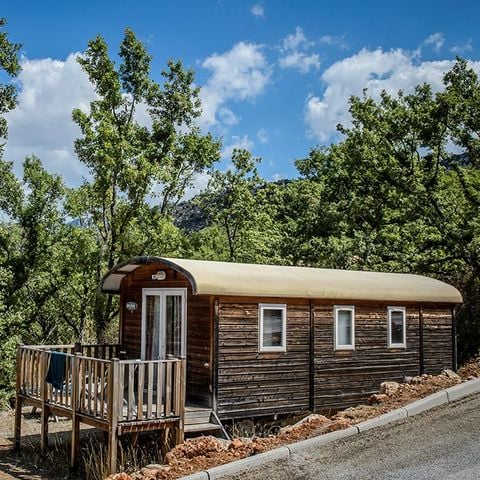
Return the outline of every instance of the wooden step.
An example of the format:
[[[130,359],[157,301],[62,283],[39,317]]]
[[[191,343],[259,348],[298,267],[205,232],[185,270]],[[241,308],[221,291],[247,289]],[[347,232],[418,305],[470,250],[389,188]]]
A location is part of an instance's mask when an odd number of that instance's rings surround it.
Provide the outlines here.
[[[195,433],[202,432],[223,430],[222,426],[220,425],[208,422],[209,423],[193,424],[186,424],[184,428],[185,433]]]
[[[185,425],[202,424],[207,424],[211,422],[212,411],[208,409],[203,410],[187,411],[185,413],[185,417],[184,421]]]

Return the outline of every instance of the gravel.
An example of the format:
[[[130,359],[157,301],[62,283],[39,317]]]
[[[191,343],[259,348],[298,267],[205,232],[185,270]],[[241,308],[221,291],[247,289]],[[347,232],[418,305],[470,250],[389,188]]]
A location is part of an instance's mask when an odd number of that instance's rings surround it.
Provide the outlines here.
[[[480,472],[480,395],[474,395],[388,426],[365,432],[318,449],[309,449],[286,458],[255,468],[234,476],[221,478],[233,480],[288,480],[312,479],[327,480],[369,480],[373,479],[396,480],[414,480],[446,479],[479,480]]]

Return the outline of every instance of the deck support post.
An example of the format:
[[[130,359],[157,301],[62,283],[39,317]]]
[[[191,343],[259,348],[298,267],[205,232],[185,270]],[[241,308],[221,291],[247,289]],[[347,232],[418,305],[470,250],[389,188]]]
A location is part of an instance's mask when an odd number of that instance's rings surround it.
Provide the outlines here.
[[[22,398],[20,394],[22,387],[22,377],[23,373],[22,356],[22,346],[18,344],[17,351],[17,362],[16,369],[17,367],[16,378],[16,394],[15,413],[14,436],[15,440],[14,447],[16,451],[20,448],[21,430],[21,419],[23,402]]]
[[[47,353],[44,349],[40,355],[40,366],[39,370],[40,374],[39,383],[40,381],[41,395],[41,402],[42,406],[41,415],[41,449],[44,454],[48,446],[48,427],[49,409],[47,406],[47,397],[48,395],[46,378],[47,366]]]
[[[110,373],[108,381],[108,390],[109,394],[108,403],[108,418],[109,422],[108,443],[108,458],[109,474],[114,474],[117,470],[118,437],[119,400],[119,358],[112,358],[110,368]]]
[[[79,367],[79,359],[80,353],[76,353],[72,360],[72,372],[71,377],[72,387],[71,398],[72,420],[71,445],[71,452],[70,465],[73,470],[78,466],[79,444],[79,437],[80,423],[77,417],[79,392],[79,383],[78,379]]]

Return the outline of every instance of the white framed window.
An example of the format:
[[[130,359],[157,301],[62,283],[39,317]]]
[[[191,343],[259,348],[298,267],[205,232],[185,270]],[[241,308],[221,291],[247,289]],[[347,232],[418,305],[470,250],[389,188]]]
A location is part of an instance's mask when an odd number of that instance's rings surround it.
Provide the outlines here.
[[[387,308],[388,316],[388,348],[406,348],[406,311],[405,307],[397,307],[391,306]]]
[[[259,304],[259,350],[262,352],[286,352],[286,304]]]
[[[349,306],[337,305],[334,308],[335,332],[334,336],[335,338],[335,350],[355,350],[355,307],[350,305]]]

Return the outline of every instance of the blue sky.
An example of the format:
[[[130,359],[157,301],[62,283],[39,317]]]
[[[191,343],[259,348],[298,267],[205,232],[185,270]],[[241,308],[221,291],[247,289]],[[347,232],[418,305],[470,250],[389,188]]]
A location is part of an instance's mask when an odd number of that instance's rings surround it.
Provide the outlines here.
[[[456,54],[471,59],[475,69],[480,70],[478,54],[480,43],[478,28],[480,5],[473,1],[463,1],[460,6],[452,1],[359,2],[355,1],[252,1],[216,0],[171,2],[161,1],[36,1],[6,2],[0,15],[7,17],[10,39],[22,43],[23,71],[19,79],[19,108],[9,115],[10,133],[5,156],[19,165],[25,155],[36,153],[49,169],[63,174],[69,185],[78,185],[85,172],[73,154],[72,143],[78,132],[70,120],[70,112],[75,105],[86,109],[94,94],[75,61],[75,55],[84,51],[88,41],[97,34],[104,36],[113,53],[117,51],[125,27],[131,27],[147,45],[153,57],[153,76],[157,79],[168,58],[182,59],[185,65],[195,70],[197,83],[203,88],[204,114],[200,122],[202,128],[222,137],[224,145],[224,166],[233,147],[243,145],[262,158],[261,173],[268,179],[296,176],[293,160],[304,157],[313,146],[338,141],[335,126],[340,122],[348,124],[348,96],[360,93],[365,86],[375,98],[383,88],[393,93],[400,88],[407,90],[426,80],[439,90],[443,73],[450,68]]]

